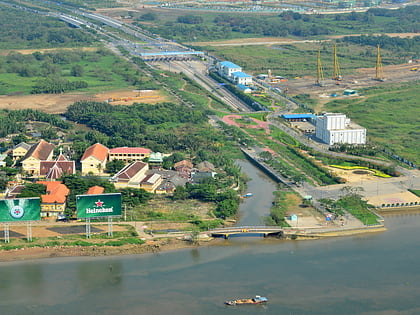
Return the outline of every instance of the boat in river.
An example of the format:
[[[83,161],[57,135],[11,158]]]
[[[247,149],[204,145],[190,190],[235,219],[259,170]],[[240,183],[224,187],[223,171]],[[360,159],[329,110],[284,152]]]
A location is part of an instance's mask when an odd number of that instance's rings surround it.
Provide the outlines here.
[[[251,192],[247,193],[241,197],[245,198],[252,197],[253,195],[253,193],[249,193]]]
[[[253,298],[248,298],[232,300],[225,301],[225,304],[228,305],[234,306],[237,305],[242,305],[257,304],[261,304],[269,302],[267,301],[269,300],[265,297],[263,297],[258,295]]]

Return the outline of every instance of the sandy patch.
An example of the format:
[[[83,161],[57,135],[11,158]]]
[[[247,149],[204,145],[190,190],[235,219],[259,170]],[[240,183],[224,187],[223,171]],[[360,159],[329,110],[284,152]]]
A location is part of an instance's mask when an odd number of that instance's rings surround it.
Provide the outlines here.
[[[54,114],[64,113],[68,106],[78,101],[96,101],[101,102],[113,99],[111,104],[118,105],[131,105],[134,103],[146,103],[153,104],[166,101],[166,97],[161,95],[159,91],[153,91],[135,92],[131,90],[119,90],[100,93],[95,95],[90,95],[78,93],[52,94],[40,94],[17,96],[0,95],[0,109],[18,110],[19,109],[29,109],[40,110],[47,113]]]
[[[375,196],[368,198],[368,202],[373,205],[380,207],[383,205],[406,206],[415,206],[416,201],[417,203],[417,208],[419,204],[420,206],[420,198],[416,196],[416,195],[408,191],[405,191],[405,192],[389,194],[387,195]]]
[[[12,52],[14,52],[19,53],[24,55],[31,54],[35,52],[41,52],[43,53],[51,51],[69,50],[86,51],[96,51],[99,49],[96,47],[83,47],[81,48],[57,48],[37,49],[29,49],[5,50],[0,50],[0,55],[5,56],[6,56]]]

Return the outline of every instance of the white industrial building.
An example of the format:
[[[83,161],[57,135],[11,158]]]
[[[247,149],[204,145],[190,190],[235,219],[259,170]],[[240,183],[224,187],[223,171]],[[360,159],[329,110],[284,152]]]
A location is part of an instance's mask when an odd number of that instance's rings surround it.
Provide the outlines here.
[[[241,67],[231,62],[227,61],[217,62],[216,68],[220,76],[224,77],[237,84],[247,85],[252,84],[252,76],[243,72]]]
[[[247,85],[252,84],[252,76],[246,73],[242,72],[233,72],[231,75],[231,80],[237,84],[243,85]]]
[[[316,128],[315,133],[317,138],[330,145],[338,143],[355,144],[366,144],[366,129],[356,124],[351,122],[349,118],[347,118],[345,114],[337,113],[326,113],[321,116],[318,116],[316,120]]]

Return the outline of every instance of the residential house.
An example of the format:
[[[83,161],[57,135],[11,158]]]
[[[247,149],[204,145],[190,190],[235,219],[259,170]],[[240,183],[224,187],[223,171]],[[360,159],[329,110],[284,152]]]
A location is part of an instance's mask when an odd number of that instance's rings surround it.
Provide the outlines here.
[[[140,188],[140,184],[142,180],[146,177],[146,173],[149,168],[147,163],[139,161],[135,161],[127,165],[112,177],[110,180],[117,188],[128,187]]]
[[[23,185],[18,184],[15,182],[8,182],[9,189],[8,187],[6,194],[6,198],[17,198],[17,197],[22,191],[25,186]]]
[[[191,183],[194,184],[199,184],[206,180],[205,179],[209,178],[213,178],[215,173],[213,172],[196,172],[191,174]]]
[[[98,186],[93,186],[89,188],[86,194],[88,195],[92,195],[103,194],[105,189],[104,187]]]
[[[52,161],[53,153],[55,145],[49,143],[44,140],[40,140],[39,142],[35,144],[31,147],[23,158],[22,163],[22,169],[26,172],[31,175],[38,176],[40,173],[40,161]]]
[[[24,142],[22,142],[13,147],[12,152],[12,157],[13,161],[16,161],[24,157],[27,153],[31,147],[32,146]]]
[[[191,173],[193,169],[193,165],[191,161],[187,160],[183,160],[174,164],[174,168],[177,172],[179,176],[186,178],[190,178]]]
[[[151,150],[146,148],[136,147],[117,147],[119,148],[114,148],[109,150],[109,161],[116,160],[121,160],[125,162],[125,163],[129,163],[135,161],[142,161],[143,159],[148,158],[151,154]]]
[[[198,163],[196,167],[199,172],[215,172],[215,167],[211,162],[207,161],[202,161],[204,162]]]
[[[175,174],[173,175],[172,175],[168,178],[164,180],[164,182],[160,185],[156,191],[158,193],[173,193],[177,186],[180,186],[185,187],[185,186],[188,181],[189,180],[176,174]]]
[[[106,166],[109,149],[100,143],[97,143],[87,148],[83,155],[81,159],[82,169],[82,175],[93,174],[101,174],[105,170]]]
[[[61,152],[55,161],[40,161],[40,176],[50,180],[55,180],[65,175],[75,174],[75,161],[69,161]]]
[[[154,169],[159,169],[162,167],[163,161],[163,154],[159,152],[152,152],[149,157],[149,158],[148,162],[150,167]]]
[[[37,181],[36,184],[42,184],[46,186],[46,194],[41,196],[41,218],[57,218],[59,214],[64,214],[66,202],[66,199],[70,191],[66,186],[59,181]]]
[[[145,177],[140,183],[140,188],[142,188],[149,192],[154,193],[155,193],[157,188],[161,185],[163,180],[161,175],[156,173],[154,174],[150,174]]]

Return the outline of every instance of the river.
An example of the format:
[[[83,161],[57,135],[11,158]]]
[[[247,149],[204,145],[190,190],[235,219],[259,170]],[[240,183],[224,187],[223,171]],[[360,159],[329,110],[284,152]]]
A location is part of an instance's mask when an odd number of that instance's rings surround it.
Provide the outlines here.
[[[420,215],[413,214],[385,218],[388,231],[381,233],[306,241],[285,241],[267,238],[232,238],[223,242],[221,246],[205,247],[152,254],[115,257],[93,257],[61,258],[0,264],[0,314],[170,314],[401,314],[420,314],[420,282],[419,263]],[[251,210],[238,223],[246,225],[268,213],[270,200],[258,200],[261,191],[269,199],[275,188],[274,183],[251,167],[256,173],[249,185],[249,190],[255,194],[242,205],[241,211]],[[254,306],[228,307],[223,304],[223,300],[241,297],[249,297],[257,294],[268,297],[269,303],[265,306]],[[249,163],[244,162],[242,166],[248,174]]]

